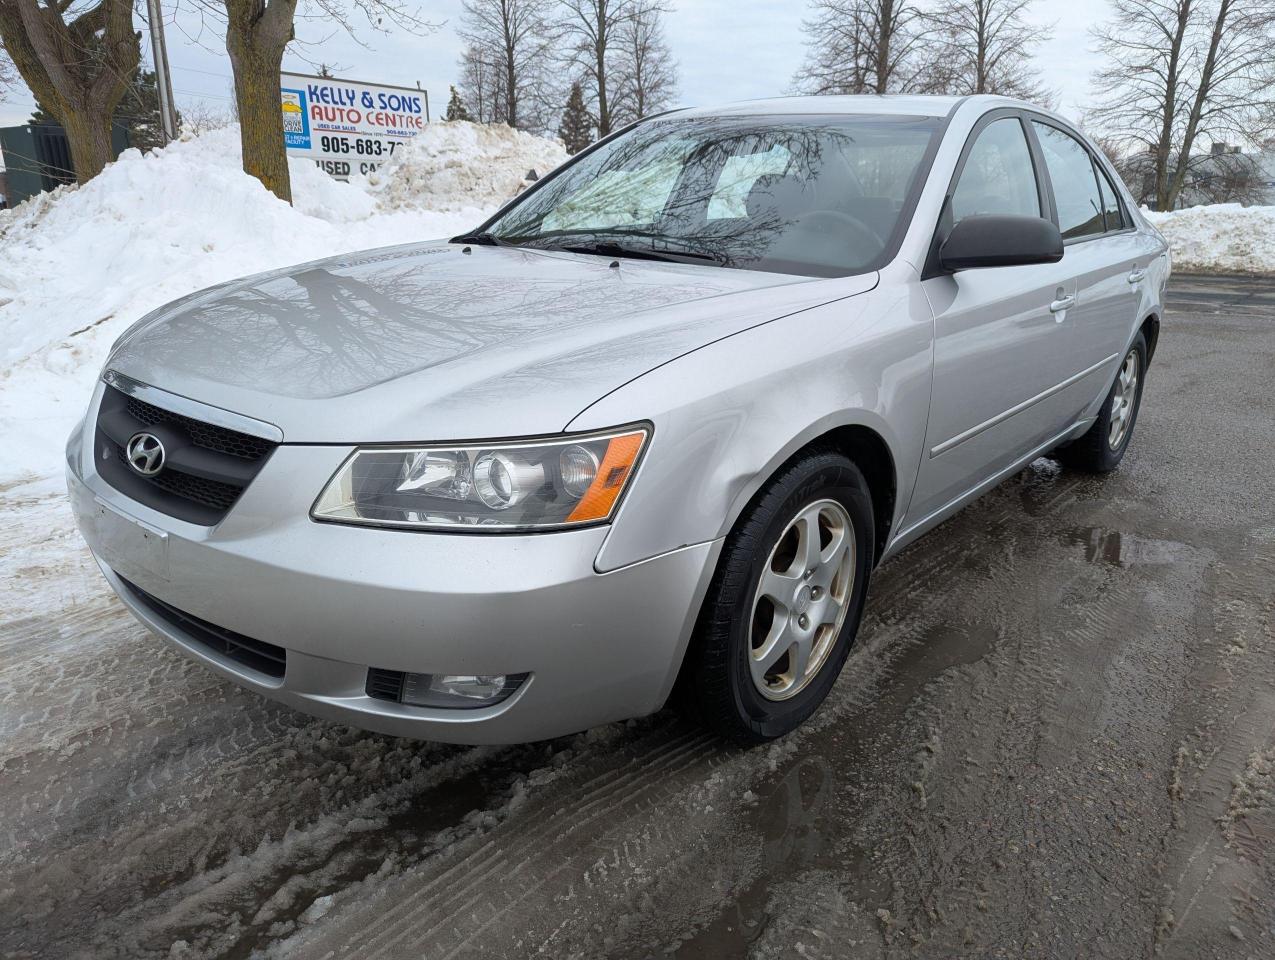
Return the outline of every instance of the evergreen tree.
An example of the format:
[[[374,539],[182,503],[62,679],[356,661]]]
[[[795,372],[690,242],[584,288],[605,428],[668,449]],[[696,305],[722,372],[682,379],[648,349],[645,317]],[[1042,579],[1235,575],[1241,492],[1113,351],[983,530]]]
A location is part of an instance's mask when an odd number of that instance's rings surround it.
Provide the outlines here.
[[[582,88],[579,82],[572,83],[570,94],[558,133],[570,155],[575,155],[590,145],[593,141],[594,122],[585,104]]]
[[[471,121],[471,117],[455,86],[450,86],[450,98],[447,106],[445,118],[448,121]]]

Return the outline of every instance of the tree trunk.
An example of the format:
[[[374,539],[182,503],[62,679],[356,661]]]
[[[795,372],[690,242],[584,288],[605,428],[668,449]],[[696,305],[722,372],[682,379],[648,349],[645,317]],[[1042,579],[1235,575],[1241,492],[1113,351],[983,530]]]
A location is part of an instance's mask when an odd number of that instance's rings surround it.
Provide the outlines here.
[[[111,128],[111,113],[72,107],[59,118],[68,140],[76,181],[82,184],[99,174],[112,159]]]
[[[892,71],[891,62],[891,51],[894,23],[894,3],[890,0],[885,0],[880,4],[879,12],[878,36],[876,40],[876,53],[874,66],[876,75],[873,93],[880,95],[887,94]]]
[[[611,23],[608,0],[598,0],[595,10],[596,14],[594,49],[594,67],[596,71],[598,110],[598,138],[602,139],[611,132],[611,120],[607,86],[607,49],[610,38]]]
[[[234,75],[236,102],[240,128],[243,170],[260,181],[264,186],[281,199],[291,203],[292,197],[282,121],[279,81],[284,44],[234,43],[228,37],[228,46]]]
[[[598,117],[598,138],[602,139],[611,132],[611,120],[608,100],[607,79],[606,49],[604,40],[599,39],[595,47],[595,65],[597,85]],[[605,23],[601,23],[601,29],[606,29]]]
[[[1220,44],[1228,26],[1227,22],[1231,11],[1231,0],[1222,0],[1217,11],[1210,40],[1210,45],[1201,71],[1198,85],[1184,134],[1175,170],[1168,186],[1165,209],[1172,210],[1176,204],[1184,185],[1191,154],[1205,108],[1210,99]]]
[[[517,124],[518,104],[518,88],[515,64],[515,52],[511,45],[506,47],[506,99],[507,103],[506,122],[509,127],[516,128]]]
[[[1181,55],[1186,33],[1190,22],[1192,0],[1180,0],[1173,38],[1170,43],[1169,57],[1165,77],[1165,96],[1161,118],[1161,125],[1155,150],[1154,173],[1154,187],[1157,211],[1172,210],[1168,168],[1174,122],[1176,118]]]

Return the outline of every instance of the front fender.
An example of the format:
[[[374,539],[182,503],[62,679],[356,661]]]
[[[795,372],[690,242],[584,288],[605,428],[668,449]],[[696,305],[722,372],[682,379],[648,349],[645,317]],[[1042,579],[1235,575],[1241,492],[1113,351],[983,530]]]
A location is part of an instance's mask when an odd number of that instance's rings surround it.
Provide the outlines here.
[[[714,540],[728,533],[753,495],[783,462],[808,443],[838,426],[863,425],[879,433],[891,452],[897,473],[896,521],[908,503],[923,447],[932,372],[932,317],[918,286],[897,284],[769,322],[709,345],[647,373],[587,408],[568,425],[571,431],[645,419],[655,424],[653,440],[595,562],[599,571],[610,570],[690,544]]]

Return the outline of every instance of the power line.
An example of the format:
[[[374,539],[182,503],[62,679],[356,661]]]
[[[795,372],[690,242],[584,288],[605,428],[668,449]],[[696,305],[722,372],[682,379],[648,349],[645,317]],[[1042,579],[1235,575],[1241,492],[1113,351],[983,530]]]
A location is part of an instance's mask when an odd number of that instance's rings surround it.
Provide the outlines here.
[[[181,71],[201,74],[227,80],[233,80],[232,76],[226,74],[177,65],[173,65],[172,69]]]

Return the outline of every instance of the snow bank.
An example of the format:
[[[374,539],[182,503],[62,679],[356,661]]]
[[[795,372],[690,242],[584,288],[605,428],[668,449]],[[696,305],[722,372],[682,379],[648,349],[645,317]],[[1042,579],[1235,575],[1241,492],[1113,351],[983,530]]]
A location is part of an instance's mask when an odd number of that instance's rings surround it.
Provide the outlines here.
[[[1275,206],[1244,207],[1237,204],[1216,204],[1162,213],[1143,210],[1144,215],[1164,234],[1172,249],[1175,271],[1206,273],[1275,273]]]
[[[389,163],[368,178],[368,189],[382,209],[399,210],[428,209],[442,211],[486,205],[492,197],[507,198],[519,192],[530,169],[542,176],[568,159],[562,144],[501,125],[481,125],[465,122],[435,122],[405,146],[396,151]]]
[[[566,157],[559,144],[516,132],[453,122],[428,131],[373,182],[335,182],[308,161],[293,161],[291,168],[295,207],[282,202],[241,171],[237,127],[223,128],[181,141],[147,156],[131,150],[83,188],[65,188],[0,214],[0,431],[0,488],[38,481],[43,490],[60,485],[62,444],[83,409],[110,344],[125,328],[152,309],[188,293],[233,278],[358,249],[443,237],[477,225],[515,191],[529,167],[544,172]]]

